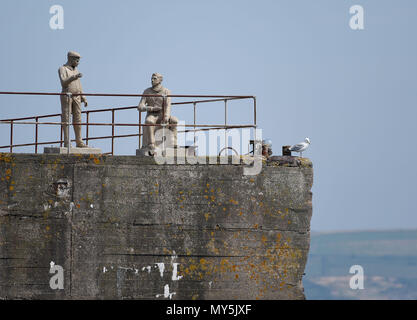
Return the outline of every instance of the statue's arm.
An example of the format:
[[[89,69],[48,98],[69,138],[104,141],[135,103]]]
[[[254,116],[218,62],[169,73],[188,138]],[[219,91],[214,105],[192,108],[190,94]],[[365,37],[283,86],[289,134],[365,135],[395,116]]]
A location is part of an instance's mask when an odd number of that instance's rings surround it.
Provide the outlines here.
[[[161,109],[160,107],[148,106],[146,103],[146,97],[141,97],[141,99],[138,105],[138,110],[143,112],[148,111],[152,112],[156,111],[160,111]],[[149,92],[145,90],[143,93],[144,94],[149,94]]]
[[[83,94],[81,97],[81,101],[84,102],[85,107],[87,107],[88,103],[88,102],[85,96]],[[81,93],[83,93],[83,89],[81,83],[80,84]]]
[[[148,107],[146,105],[146,97],[144,97],[142,96],[140,101],[138,105],[138,110],[144,112],[144,111],[148,111]],[[146,94],[146,91],[144,91],[143,94]]]
[[[76,78],[76,76],[75,75],[71,76],[70,77],[62,66],[61,68],[59,68],[58,72],[61,84],[63,88],[68,86],[70,82],[74,81]]]

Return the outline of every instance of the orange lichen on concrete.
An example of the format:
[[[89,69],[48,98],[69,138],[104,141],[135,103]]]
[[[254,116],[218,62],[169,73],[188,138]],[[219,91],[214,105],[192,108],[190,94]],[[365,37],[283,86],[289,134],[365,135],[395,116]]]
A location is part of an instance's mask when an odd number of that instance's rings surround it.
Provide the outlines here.
[[[89,160],[90,158],[90,160],[92,159],[95,164],[100,164],[101,160],[100,162],[101,155],[99,156],[93,155],[95,154],[90,154]]]
[[[11,153],[0,153],[0,161],[3,162],[9,163],[12,162],[12,158]]]

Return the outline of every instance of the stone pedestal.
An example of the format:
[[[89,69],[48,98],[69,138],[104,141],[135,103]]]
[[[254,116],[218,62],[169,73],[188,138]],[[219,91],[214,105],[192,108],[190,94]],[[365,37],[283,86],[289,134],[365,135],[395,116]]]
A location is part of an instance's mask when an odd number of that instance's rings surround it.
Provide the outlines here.
[[[102,150],[99,148],[94,148],[90,147],[86,148],[70,147],[69,153],[72,154],[101,154]],[[68,152],[66,147],[45,147],[44,149],[44,153],[47,154],[67,154]]]

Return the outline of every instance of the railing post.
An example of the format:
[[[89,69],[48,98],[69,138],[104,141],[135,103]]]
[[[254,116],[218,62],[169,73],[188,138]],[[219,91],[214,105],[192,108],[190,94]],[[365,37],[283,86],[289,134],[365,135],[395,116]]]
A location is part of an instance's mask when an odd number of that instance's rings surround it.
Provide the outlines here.
[[[195,134],[196,132],[196,102],[193,103],[194,114],[194,118],[193,125],[194,125],[193,130],[194,136],[193,140],[194,140],[193,146],[195,146],[196,140]]]
[[[37,154],[38,148],[38,117],[35,118],[36,123],[35,128],[35,154]]]
[[[257,131],[257,127],[256,123],[257,119],[256,118],[256,98],[254,95],[253,99],[254,111],[254,128],[253,126],[255,141],[256,139],[255,135]],[[254,156],[255,154],[255,143],[254,145]]]
[[[226,129],[227,123],[227,99],[224,100],[225,106],[224,105],[225,119],[225,148],[229,147],[228,146],[227,135],[227,127]]]
[[[165,138],[165,125],[164,121],[165,117],[165,100],[166,96],[167,95],[163,94],[162,99],[162,122],[161,120],[162,126],[162,149],[164,153],[164,150],[166,155]],[[156,140],[155,143],[156,145]],[[155,131],[154,132],[155,134]]]
[[[254,124],[256,128],[256,120],[257,122],[256,115],[256,97],[253,97],[254,109]]]
[[[10,153],[12,153],[13,149],[13,119],[11,122],[10,140]]]
[[[70,134],[71,114],[70,109],[71,111],[72,103],[72,96],[70,93],[69,98],[69,104],[67,116],[66,134],[67,140],[66,138],[67,148],[67,155],[71,154],[70,153],[71,143]],[[67,94],[68,96],[68,93]]]
[[[114,124],[115,118],[115,111],[116,110],[112,109],[112,139],[111,154],[114,155],[114,136],[115,128]]]
[[[60,133],[60,147],[62,147],[63,137],[63,127],[62,122],[62,118],[61,116],[61,120]]]
[[[165,95],[162,95],[162,120],[164,120],[165,116]]]
[[[86,127],[86,143],[88,146],[89,134],[89,111],[86,111],[86,124],[87,122]]]
[[[141,123],[142,119],[141,119],[142,117],[141,116],[142,112],[140,110],[139,113],[139,120],[138,135],[139,133],[138,138],[138,149],[142,148],[141,147],[141,130],[142,132],[141,128],[142,130]]]

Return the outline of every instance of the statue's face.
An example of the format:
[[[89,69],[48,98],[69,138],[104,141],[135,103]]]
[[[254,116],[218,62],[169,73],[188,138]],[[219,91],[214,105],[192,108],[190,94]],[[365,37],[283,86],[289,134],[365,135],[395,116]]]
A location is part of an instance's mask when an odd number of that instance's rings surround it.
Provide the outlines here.
[[[153,86],[155,86],[161,83],[162,82],[161,78],[155,75],[153,75],[151,79],[152,85]]]
[[[69,60],[70,65],[73,67],[77,67],[79,64],[80,58],[78,57],[70,57]]]

